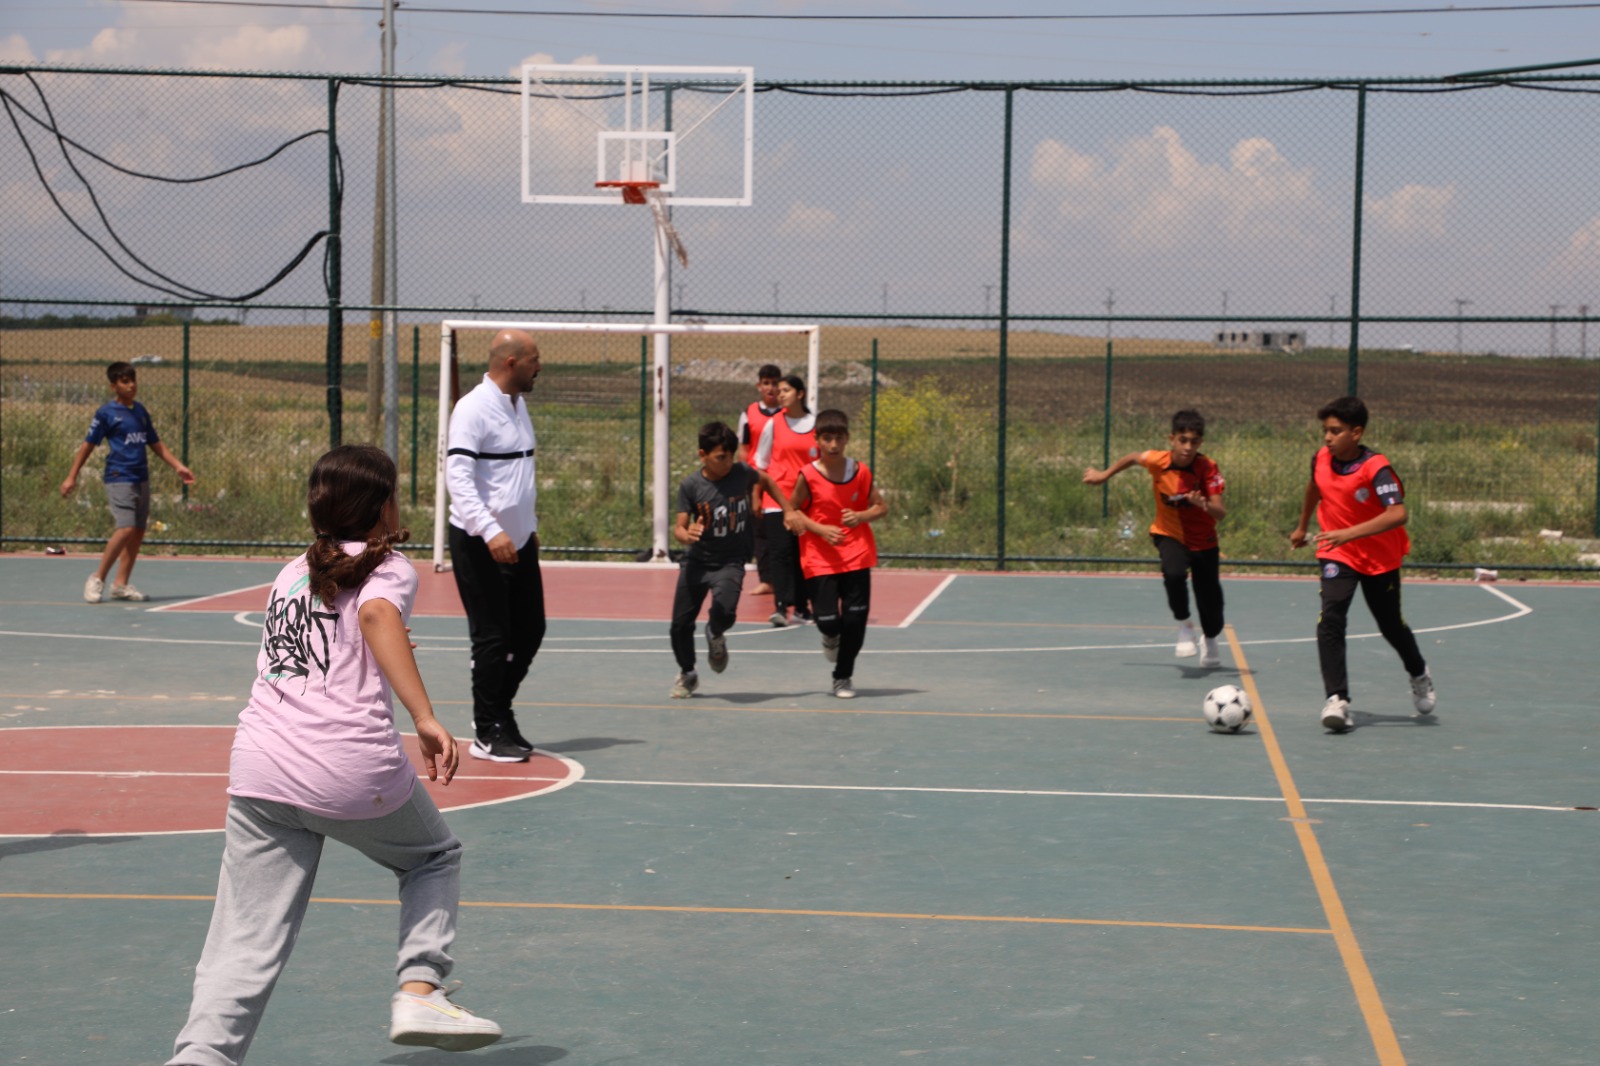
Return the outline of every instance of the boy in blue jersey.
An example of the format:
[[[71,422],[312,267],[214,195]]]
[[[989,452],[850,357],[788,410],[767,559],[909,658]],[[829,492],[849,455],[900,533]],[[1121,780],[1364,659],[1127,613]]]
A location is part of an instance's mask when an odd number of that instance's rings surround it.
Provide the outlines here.
[[[129,579],[146,531],[150,501],[148,449],[172,467],[184,484],[193,484],[196,476],[160,441],[147,410],[136,399],[138,385],[135,368],[125,362],[113,362],[106,370],[115,397],[96,411],[87,436],[75,454],[70,471],[60,488],[63,497],[70,496],[76,487],[79,473],[89,456],[103,439],[108,442],[109,452],[104,471],[104,481],[115,526],[96,573],[86,580],[83,597],[90,603],[102,602],[105,579],[120,558],[118,579],[111,587],[111,598],[141,602],[149,598],[132,585]]]

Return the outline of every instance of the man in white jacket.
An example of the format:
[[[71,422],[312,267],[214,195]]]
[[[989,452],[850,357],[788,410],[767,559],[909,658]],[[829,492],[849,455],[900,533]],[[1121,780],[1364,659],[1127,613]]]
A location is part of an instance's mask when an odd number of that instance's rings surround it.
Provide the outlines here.
[[[544,638],[546,622],[537,530],[536,437],[523,396],[531,390],[541,367],[538,345],[526,331],[510,329],[499,332],[491,342],[488,371],[479,385],[459,400],[451,414],[447,442],[446,478],[450,497],[448,543],[456,584],[468,618],[472,652],[473,715],[476,738],[470,749],[472,757],[499,762],[525,762],[533,749],[518,728],[511,704]]]

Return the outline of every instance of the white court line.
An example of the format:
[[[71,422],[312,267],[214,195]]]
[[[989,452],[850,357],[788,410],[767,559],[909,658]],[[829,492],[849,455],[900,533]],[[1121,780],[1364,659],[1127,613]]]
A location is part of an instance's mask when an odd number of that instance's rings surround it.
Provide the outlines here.
[[[147,608],[148,613],[156,613],[177,610],[193,604],[229,596],[266,589],[270,590],[273,582],[266,582],[229,590],[223,592],[209,594],[151,608]]]
[[[817,791],[871,793],[898,793],[1108,799],[1149,799],[1153,800],[1282,804],[1283,796],[1028,789],[971,788],[892,785],[843,785],[617,779],[598,779],[584,776],[582,764],[552,753],[540,751],[574,769],[574,776],[559,778],[539,776],[517,777],[457,775],[453,781],[514,782],[551,783],[559,787],[508,798],[519,799],[545,795],[574,784],[703,789],[738,789],[776,791]],[[1423,800],[1395,800],[1303,797],[1306,804],[1587,813],[1570,806]],[[0,770],[0,776],[78,776],[116,778],[144,777],[157,778],[226,778],[227,772],[47,770]],[[455,810],[510,801],[497,800],[448,809]]]
[[[923,612],[933,603],[956,578],[957,574],[948,574],[943,581],[924,598],[899,626],[899,628],[907,628],[920,617]]]
[[[1113,644],[909,649],[862,649],[865,656],[922,655],[1004,654],[1126,650],[1144,650],[1167,647],[1166,643],[1121,643]],[[103,635],[9,631],[0,630],[0,636],[136,642],[166,644],[259,647],[259,642],[200,640]],[[1470,622],[1413,629],[1417,635],[1467,629],[1509,622],[1533,614],[1532,608],[1489,584],[1478,587],[1517,608],[1511,613]],[[660,647],[647,649],[611,648],[589,649],[548,648],[551,654],[645,655],[669,655],[670,649]],[[1296,638],[1273,638],[1240,641],[1245,647],[1315,642],[1315,636]],[[815,655],[813,649],[773,649],[757,651],[745,650],[742,654],[767,655]],[[615,638],[555,638],[573,641],[609,640],[660,641],[659,636]],[[787,632],[788,628],[754,629],[741,631],[740,635]],[[459,648],[418,646],[417,652],[460,652]],[[1379,632],[1349,634],[1348,640],[1381,639]],[[461,640],[466,638],[427,637],[426,640]]]

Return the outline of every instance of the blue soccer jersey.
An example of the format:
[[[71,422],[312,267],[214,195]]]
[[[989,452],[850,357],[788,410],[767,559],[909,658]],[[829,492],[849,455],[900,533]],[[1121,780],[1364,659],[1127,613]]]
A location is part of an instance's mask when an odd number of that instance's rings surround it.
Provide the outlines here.
[[[158,443],[159,439],[147,410],[137,401],[129,408],[114,400],[103,405],[94,415],[86,440],[91,445],[97,445],[103,440],[107,441],[110,452],[104,467],[104,482],[136,483],[149,481],[148,446]]]

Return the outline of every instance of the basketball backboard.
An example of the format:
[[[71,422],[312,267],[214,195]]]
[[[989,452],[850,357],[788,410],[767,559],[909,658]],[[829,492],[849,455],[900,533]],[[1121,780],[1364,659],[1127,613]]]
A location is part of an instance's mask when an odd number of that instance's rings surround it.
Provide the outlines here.
[[[658,181],[660,202],[668,206],[747,206],[751,203],[753,135],[753,67],[628,66],[529,64],[522,67],[522,201],[532,203],[622,203],[616,187],[597,187],[598,182]]]

